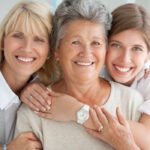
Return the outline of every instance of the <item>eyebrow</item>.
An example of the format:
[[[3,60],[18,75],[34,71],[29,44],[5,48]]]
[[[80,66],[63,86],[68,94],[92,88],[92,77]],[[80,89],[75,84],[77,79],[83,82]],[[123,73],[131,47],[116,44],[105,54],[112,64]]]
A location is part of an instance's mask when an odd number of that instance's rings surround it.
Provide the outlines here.
[[[115,40],[111,40],[108,42],[114,42],[122,44],[122,42]],[[135,45],[131,45],[134,46],[144,48],[143,46],[138,44],[133,44]]]

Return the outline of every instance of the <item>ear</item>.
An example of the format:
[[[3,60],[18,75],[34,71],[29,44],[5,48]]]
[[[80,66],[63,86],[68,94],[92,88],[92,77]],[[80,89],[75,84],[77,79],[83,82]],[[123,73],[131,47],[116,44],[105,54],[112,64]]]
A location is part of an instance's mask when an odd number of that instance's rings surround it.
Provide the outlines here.
[[[57,61],[59,61],[59,56],[57,50],[54,54],[56,62]]]

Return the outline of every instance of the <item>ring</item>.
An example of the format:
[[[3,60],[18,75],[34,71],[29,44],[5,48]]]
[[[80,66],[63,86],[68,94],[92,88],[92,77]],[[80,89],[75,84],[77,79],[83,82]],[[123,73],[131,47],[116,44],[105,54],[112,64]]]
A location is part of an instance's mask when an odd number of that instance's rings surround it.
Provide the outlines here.
[[[101,132],[103,128],[103,126],[101,124],[98,129],[98,132]]]
[[[28,97],[29,102],[32,98],[31,94],[29,97],[28,95]]]

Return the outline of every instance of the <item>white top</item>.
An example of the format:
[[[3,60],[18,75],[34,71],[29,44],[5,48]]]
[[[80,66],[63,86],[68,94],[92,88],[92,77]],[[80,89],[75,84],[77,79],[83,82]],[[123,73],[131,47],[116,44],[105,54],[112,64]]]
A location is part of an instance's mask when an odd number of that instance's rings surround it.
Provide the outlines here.
[[[16,113],[20,104],[20,101],[18,97],[11,89],[7,83],[1,72],[0,73],[0,145],[7,143],[9,143],[12,139],[14,131],[15,123]]]
[[[113,150],[113,148],[107,144],[103,142],[89,134],[87,132],[83,126],[78,124],[75,122],[59,122],[43,118],[41,118],[29,108],[24,104],[20,107],[20,108],[18,112],[16,128],[15,136],[22,132],[33,131],[34,133],[41,142],[43,146],[43,150]],[[110,82],[111,84],[111,91],[110,96],[108,100],[102,107],[106,108],[111,114],[115,116],[116,114],[116,108],[118,105],[120,109],[124,115],[126,119],[135,120],[133,121],[138,121],[140,117],[140,113],[141,112],[137,111],[137,107],[143,103],[143,97],[135,90],[114,82]]]
[[[133,88],[137,90],[141,93],[143,97],[145,102],[140,106],[139,111],[143,113],[147,113],[145,114],[150,115],[150,73],[149,75],[145,80],[144,76],[145,70],[144,72],[145,66],[142,70],[137,76],[131,86]],[[108,80],[112,80],[112,79],[109,74],[107,69],[106,68],[106,67],[103,68],[103,72],[99,75]],[[148,70],[149,61],[146,65],[146,66]]]

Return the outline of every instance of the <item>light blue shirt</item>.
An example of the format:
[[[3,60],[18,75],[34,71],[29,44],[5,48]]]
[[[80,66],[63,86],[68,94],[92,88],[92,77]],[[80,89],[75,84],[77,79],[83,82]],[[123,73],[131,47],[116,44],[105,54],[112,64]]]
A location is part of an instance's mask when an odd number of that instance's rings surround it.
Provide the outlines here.
[[[20,104],[21,103],[18,96],[13,92],[7,83],[1,72],[0,73],[0,145],[7,144],[12,140],[14,133],[16,118],[17,111]]]

